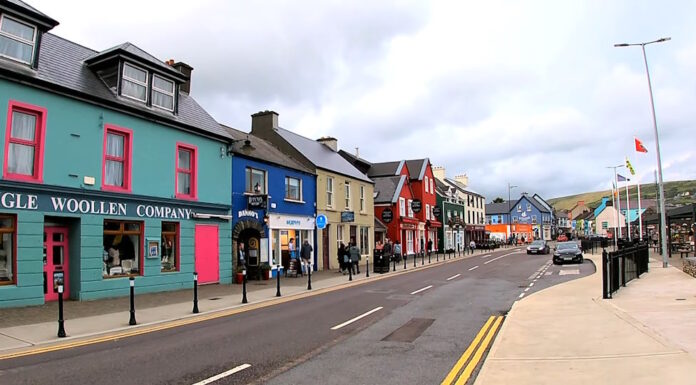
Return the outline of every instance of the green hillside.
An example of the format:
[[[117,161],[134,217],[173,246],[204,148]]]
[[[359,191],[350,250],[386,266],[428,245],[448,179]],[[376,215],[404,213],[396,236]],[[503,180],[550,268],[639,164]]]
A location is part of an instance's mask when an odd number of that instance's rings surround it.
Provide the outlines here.
[[[696,203],[696,180],[682,181],[665,182],[664,187],[665,190],[666,204],[676,206]],[[579,201],[584,201],[589,207],[596,207],[601,201],[602,197],[611,197],[611,189],[606,191],[590,192],[568,196],[549,199],[548,203],[553,206],[556,210],[571,209]],[[655,199],[657,188],[656,184],[652,183],[650,184],[641,184],[641,194],[643,199]],[[632,199],[637,198],[637,189],[631,186],[630,193]],[[677,196],[688,191],[690,195],[686,196]],[[626,191],[622,188],[622,195]]]

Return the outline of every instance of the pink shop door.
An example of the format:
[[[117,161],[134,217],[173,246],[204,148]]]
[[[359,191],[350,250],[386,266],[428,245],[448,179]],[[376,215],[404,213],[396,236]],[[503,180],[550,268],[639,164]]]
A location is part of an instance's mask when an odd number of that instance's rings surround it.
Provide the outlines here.
[[[215,225],[195,225],[195,268],[198,273],[199,283],[203,284],[208,283],[215,283],[219,282],[219,248],[218,227]]]

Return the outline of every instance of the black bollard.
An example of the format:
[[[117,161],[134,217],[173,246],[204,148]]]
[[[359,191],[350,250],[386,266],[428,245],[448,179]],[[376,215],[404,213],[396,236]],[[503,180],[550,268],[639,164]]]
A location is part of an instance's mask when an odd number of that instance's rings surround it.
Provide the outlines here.
[[[349,272],[349,281],[350,281],[354,280],[352,278],[352,274],[353,266],[351,261],[348,268]]]
[[[276,297],[280,297],[281,296],[280,285],[280,266],[282,265],[277,265],[276,271],[277,285]]]
[[[243,279],[243,284],[242,303],[244,304],[248,303],[247,298],[247,292],[246,288],[247,282],[247,273],[246,266],[244,266],[242,271]]]
[[[197,289],[198,283],[198,274],[194,270],[193,275],[194,280],[193,295],[194,293],[193,302],[193,313],[195,314],[199,313],[198,302],[198,287]]]
[[[431,254],[432,253],[428,252],[428,262],[430,265],[431,261]]]
[[[59,309],[58,322],[58,334],[57,334],[59,338],[63,338],[66,337],[66,333],[64,327],[63,304],[63,291],[64,289],[62,284],[61,283],[58,287],[58,295],[59,293],[58,302]]]
[[[396,258],[392,256],[393,270],[395,273],[396,269]]]
[[[414,261],[413,266],[415,269],[417,261],[417,254],[414,254],[413,257],[413,263]]]
[[[366,278],[370,277],[369,276],[369,256],[367,256],[366,259]]]
[[[436,262],[439,262],[439,253],[436,253]]]
[[[308,283],[307,290],[312,290],[311,281],[311,272],[312,268],[311,267],[311,263],[308,263],[307,265]]]
[[[137,323],[135,317],[134,295],[135,279],[135,278],[131,276],[129,280],[130,288],[130,314],[129,325],[136,325]]]
[[[422,249],[421,253],[422,265],[424,265],[424,261],[425,253]]]
[[[406,255],[403,256],[404,266],[404,270],[406,270],[407,266],[407,262]]]

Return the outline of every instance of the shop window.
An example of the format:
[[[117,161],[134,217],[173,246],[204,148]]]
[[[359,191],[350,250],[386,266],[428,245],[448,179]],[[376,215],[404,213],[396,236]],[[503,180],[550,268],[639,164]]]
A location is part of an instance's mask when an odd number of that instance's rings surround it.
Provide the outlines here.
[[[285,199],[299,201],[301,201],[301,180],[297,178],[289,177],[285,177]]]
[[[26,181],[42,182],[43,151],[44,136],[46,121],[46,109],[18,102],[10,101],[7,126],[11,128],[6,133],[4,173],[5,178]]]
[[[327,194],[327,207],[332,207],[334,206],[333,195],[333,178],[331,177],[327,177],[327,190],[326,188]]]
[[[143,223],[139,222],[105,220],[103,234],[103,274],[104,278],[119,277],[133,275],[142,275],[142,255]]]
[[[178,271],[180,266],[179,255],[179,223],[173,222],[162,222],[161,241],[161,272],[169,272]]]
[[[246,193],[255,194],[266,194],[266,171],[247,167],[246,170],[245,185],[245,189]]]
[[[175,196],[178,198],[189,199],[197,199],[197,147],[181,143],[177,143],[176,176],[176,192]]]
[[[16,266],[15,243],[16,235],[15,216],[0,215],[0,285],[8,285],[16,283],[15,278]]]
[[[31,64],[34,56],[36,36],[36,27],[19,21],[6,15],[0,15],[0,56],[7,57],[27,64]]]
[[[114,126],[106,125],[105,130],[103,161],[103,169],[102,188],[106,190],[126,192],[131,192],[131,170],[132,148],[132,131],[127,129]]]

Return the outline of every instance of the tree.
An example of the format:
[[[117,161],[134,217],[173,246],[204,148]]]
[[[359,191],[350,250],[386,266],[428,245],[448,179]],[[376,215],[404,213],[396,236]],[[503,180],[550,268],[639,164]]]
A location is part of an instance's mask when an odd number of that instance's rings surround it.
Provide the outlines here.
[[[493,203],[503,203],[504,201],[504,199],[500,197],[495,198],[492,202]]]

